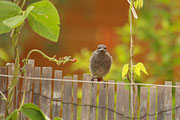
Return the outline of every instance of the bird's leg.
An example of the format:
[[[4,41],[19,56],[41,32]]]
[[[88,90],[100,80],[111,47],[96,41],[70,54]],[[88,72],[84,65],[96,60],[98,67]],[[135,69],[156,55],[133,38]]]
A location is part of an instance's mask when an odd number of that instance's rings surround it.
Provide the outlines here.
[[[104,78],[102,76],[102,81],[105,82],[107,81],[104,81]],[[104,89],[106,86],[106,84],[104,84]]]
[[[94,77],[96,76],[93,76],[91,80],[92,81],[94,81]],[[94,87],[94,84],[92,82],[92,87]]]

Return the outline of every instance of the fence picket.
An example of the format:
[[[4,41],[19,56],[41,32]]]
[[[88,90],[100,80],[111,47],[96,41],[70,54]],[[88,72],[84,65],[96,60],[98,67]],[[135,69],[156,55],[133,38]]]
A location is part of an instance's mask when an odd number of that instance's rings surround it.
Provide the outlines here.
[[[114,110],[114,95],[115,89],[113,84],[108,84],[108,120],[114,120],[114,111],[111,110]],[[109,80],[108,82],[113,82],[111,83],[115,82],[113,80]]]
[[[76,106],[77,102],[77,96],[78,84],[79,83],[75,82],[73,84],[73,120],[77,120],[77,104]],[[78,75],[74,75],[74,80],[78,80]]]
[[[62,115],[64,120],[71,120],[71,106],[73,106],[69,103],[72,103],[72,82],[63,82],[63,108]],[[67,80],[72,80],[72,77],[65,76],[64,79]]]
[[[90,114],[90,120],[95,120],[96,118],[96,109],[95,105],[96,107],[97,95],[97,84],[91,84],[91,101]],[[98,81],[96,80],[95,80],[93,81]]]
[[[124,101],[124,85],[117,85],[117,97],[116,101],[117,99],[116,108],[116,112],[120,114],[116,114],[116,120],[122,120],[124,116],[124,105],[123,107]],[[117,83],[121,83],[123,82],[119,82]]]
[[[145,87],[141,87],[140,101],[140,120],[147,120],[147,96],[148,98],[147,94],[148,96],[147,89],[146,87]]]
[[[149,120],[155,120],[156,104],[156,87],[151,87],[150,89],[149,102]]]
[[[172,120],[172,110],[169,109],[172,109],[172,88],[168,87],[166,87],[165,90],[165,98],[164,103],[165,107],[164,105],[165,109],[166,112],[165,113],[165,120]],[[172,86],[172,82],[170,81],[165,81],[165,85],[169,85]],[[169,111],[166,111],[167,110]]]
[[[33,92],[34,95],[33,100],[34,104],[37,104],[35,105],[40,106],[40,80],[34,80],[34,94]],[[34,77],[39,78],[41,77],[41,68],[39,67],[35,67],[35,71],[34,69],[35,73],[34,71]]]
[[[124,90],[124,120],[129,120],[129,90]]]
[[[98,108],[98,120],[105,120],[106,118],[106,94],[107,84],[100,84],[99,95],[99,107],[101,108]]]
[[[2,77],[1,75],[0,80],[0,90],[6,97],[7,93],[7,89],[6,91],[7,87],[7,77]],[[0,95],[0,115],[3,115],[4,117],[5,113],[5,101],[3,99],[2,95]],[[4,67],[0,67],[0,74],[5,74],[6,76],[7,72],[7,67],[6,66]]]
[[[50,110],[51,112],[51,98],[50,100],[51,96],[52,82],[51,80],[45,80],[43,81],[42,79],[41,90],[40,105],[41,110],[44,112],[46,116],[50,117],[51,115]],[[52,78],[52,68],[50,67],[43,67],[42,70],[42,78]]]
[[[60,81],[54,81],[54,88],[53,95],[53,99],[62,100],[61,97],[62,99],[62,82]],[[53,101],[52,113],[52,117],[54,120],[54,117],[60,117],[60,110],[61,102],[59,101]],[[57,79],[62,79],[62,71],[58,70],[55,70],[54,73],[54,78]]]
[[[6,64],[7,68],[7,74],[9,75],[13,75],[14,67],[14,63],[8,63]],[[15,99],[14,99],[13,103],[10,107],[10,112],[12,112],[16,106],[16,102],[15,104],[16,99]],[[8,86],[9,86],[12,80],[12,77],[8,77]],[[16,87],[14,90],[14,94],[13,92],[14,96],[14,98],[17,98],[16,97],[16,93],[15,95],[16,91]],[[8,90],[8,92],[9,92],[9,91]]]
[[[180,88],[176,88],[175,95],[176,106],[175,115],[175,120],[180,120]],[[176,86],[180,86],[180,82],[176,82]]]
[[[157,89],[157,120],[163,120],[164,118],[164,111],[163,113],[164,109],[164,88],[160,86],[158,86]]]
[[[82,90],[82,105],[89,105],[90,103],[90,84],[88,83],[83,83]],[[81,120],[88,120],[89,118],[89,106],[82,106],[81,109]],[[91,79],[91,76],[88,74],[83,74],[83,80],[88,81],[92,80]]]

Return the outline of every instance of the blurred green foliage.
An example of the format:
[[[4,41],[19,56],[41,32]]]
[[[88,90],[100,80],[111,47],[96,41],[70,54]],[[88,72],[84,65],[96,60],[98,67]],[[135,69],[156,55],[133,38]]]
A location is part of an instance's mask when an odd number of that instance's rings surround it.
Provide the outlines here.
[[[133,21],[133,29],[135,45],[134,50],[134,55],[135,59],[134,64],[138,62],[143,62],[147,70],[150,75],[146,78],[145,74],[142,78],[135,76],[135,82],[146,82],[151,83],[167,81],[178,81],[178,76],[174,73],[179,72],[177,68],[180,64],[180,56],[179,58],[180,52],[180,21],[179,17],[180,13],[180,8],[178,7],[180,4],[177,0],[172,1],[166,0],[154,0],[150,1],[145,1],[144,6],[138,13],[138,19]],[[117,26],[113,31],[119,35],[120,44],[117,44],[113,49],[112,54],[113,58],[113,62],[109,75],[105,76],[105,80],[109,80],[111,79],[117,81],[122,80],[121,77],[122,66],[129,62],[129,42],[130,38],[129,31],[129,24],[127,24],[122,27]],[[73,71],[80,70],[84,72],[89,72],[88,68],[89,66],[89,59],[91,55],[92,51],[90,51],[86,48],[83,48],[80,53],[74,54],[78,61],[77,63],[72,65],[71,67]]]

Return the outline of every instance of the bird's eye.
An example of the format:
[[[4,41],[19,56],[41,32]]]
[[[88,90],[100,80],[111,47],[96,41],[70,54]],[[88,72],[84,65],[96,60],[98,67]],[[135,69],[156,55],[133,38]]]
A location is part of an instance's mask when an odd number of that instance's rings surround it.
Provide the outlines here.
[[[106,50],[106,47],[103,48]]]
[[[101,49],[99,46],[98,49]]]

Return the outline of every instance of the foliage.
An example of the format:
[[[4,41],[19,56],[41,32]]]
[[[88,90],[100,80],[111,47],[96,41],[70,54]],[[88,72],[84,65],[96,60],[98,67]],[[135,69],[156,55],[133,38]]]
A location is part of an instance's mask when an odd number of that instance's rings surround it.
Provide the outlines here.
[[[26,18],[27,18],[30,25],[33,30],[43,37],[44,37],[54,42],[57,42],[59,35],[59,29],[60,19],[58,13],[56,9],[51,2],[45,0],[30,4],[26,9],[24,12],[22,8],[23,8],[27,0],[15,0],[12,2],[4,1],[0,1],[0,34],[9,32],[11,31],[12,42],[13,44],[15,55],[15,66],[13,74],[13,79],[10,84],[9,87],[8,94],[7,98],[0,90],[0,93],[5,101],[6,105],[6,116],[7,116],[6,120],[19,120],[20,112],[21,111],[24,115],[30,119],[35,120],[48,120],[50,119],[46,116],[44,114],[36,105],[30,103],[24,104],[25,96],[25,90],[27,82],[26,73],[27,75],[26,69],[25,69],[28,62],[30,56],[33,52],[37,52],[47,59],[56,62],[59,66],[62,62],[63,64],[69,61],[75,62],[77,60],[69,58],[72,56],[60,58],[57,60],[54,55],[52,58],[48,56],[40,50],[36,49],[31,50],[27,56],[27,58],[23,60],[24,65],[21,69],[19,63],[20,65],[18,46],[18,35],[25,22]],[[24,80],[24,84],[25,84],[23,92],[22,99],[20,106],[20,107],[11,113],[10,114],[10,109],[12,105],[14,96],[14,89],[19,81],[19,77],[18,76],[22,74],[24,74],[25,79]],[[5,55],[4,56],[0,58],[6,60],[7,56],[2,50],[0,52]],[[18,4],[21,2],[21,5]]]

